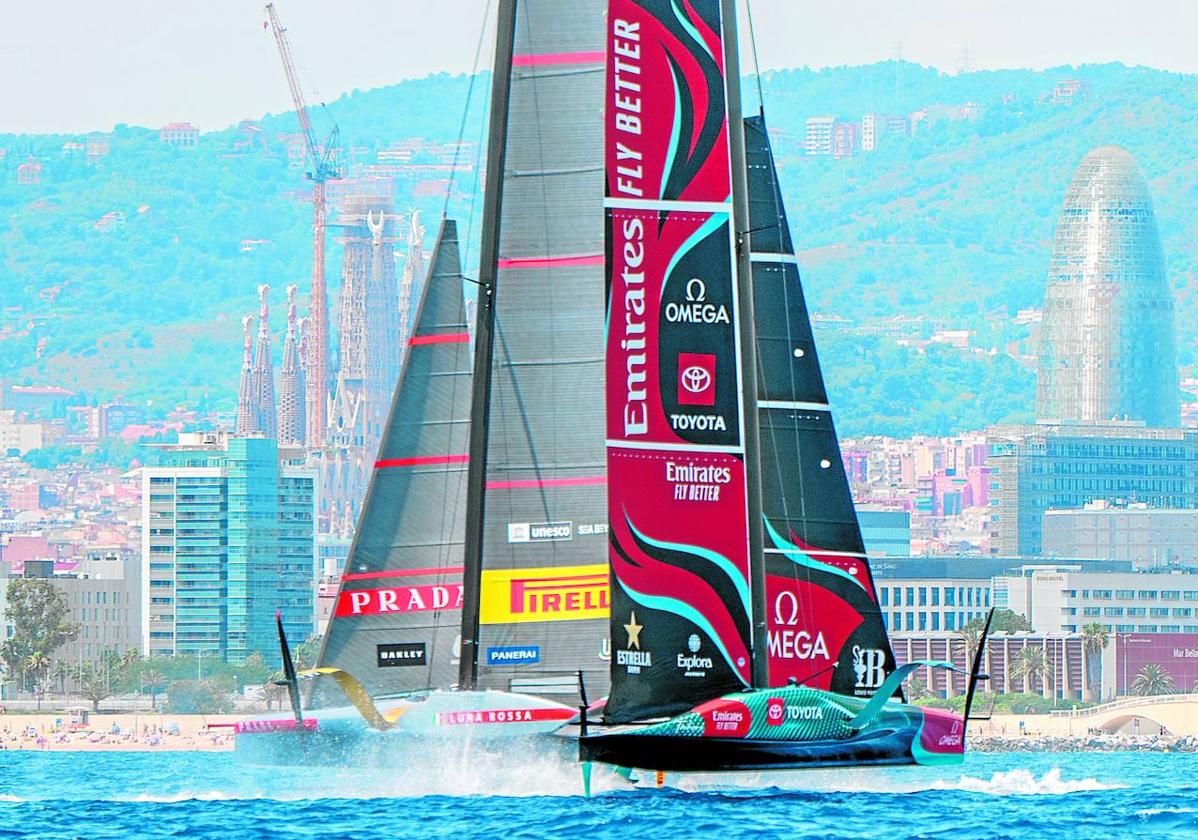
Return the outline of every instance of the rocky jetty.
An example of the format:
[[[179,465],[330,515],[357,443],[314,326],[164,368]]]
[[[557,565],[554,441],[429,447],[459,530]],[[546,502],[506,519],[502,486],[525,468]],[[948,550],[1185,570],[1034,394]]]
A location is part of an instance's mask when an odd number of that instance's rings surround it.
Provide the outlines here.
[[[971,735],[968,739],[968,750],[981,752],[1198,752],[1198,736],[1150,735],[1133,736],[1120,734],[1090,733],[1082,735],[1025,735],[1021,736],[981,735]]]

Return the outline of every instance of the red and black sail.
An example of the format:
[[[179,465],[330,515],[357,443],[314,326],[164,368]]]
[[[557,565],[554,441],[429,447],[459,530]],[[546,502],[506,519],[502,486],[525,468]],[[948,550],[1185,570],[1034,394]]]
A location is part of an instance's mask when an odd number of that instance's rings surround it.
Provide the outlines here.
[[[871,695],[893,667],[833,427],[764,123],[759,117],[744,124],[744,147],[729,125],[741,130],[735,69],[735,34],[716,0],[610,0],[606,114],[607,234],[607,456],[612,588],[612,688],[604,718],[623,723],[674,713],[734,690],[796,682],[849,695]]]
[[[612,690],[604,716],[616,722],[670,713],[750,684],[752,647],[748,529],[736,269],[733,241],[728,125],[721,21],[717,3],[662,0],[612,0],[608,13],[606,129],[608,310],[606,391],[608,496],[612,585]]]

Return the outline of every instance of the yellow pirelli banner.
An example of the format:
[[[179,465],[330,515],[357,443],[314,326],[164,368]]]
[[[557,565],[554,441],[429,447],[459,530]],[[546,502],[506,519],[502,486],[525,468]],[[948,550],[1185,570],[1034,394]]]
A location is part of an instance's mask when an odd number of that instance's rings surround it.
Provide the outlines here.
[[[590,565],[510,570],[485,570],[482,575],[480,624],[558,621],[607,618],[610,610],[609,569],[606,563]]]

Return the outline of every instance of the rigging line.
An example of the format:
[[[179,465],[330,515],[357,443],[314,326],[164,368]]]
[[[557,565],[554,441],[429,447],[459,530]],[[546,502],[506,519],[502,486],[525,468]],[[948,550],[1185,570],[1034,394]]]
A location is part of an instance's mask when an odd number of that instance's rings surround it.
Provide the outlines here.
[[[532,433],[527,409],[518,379],[515,374],[516,367],[512,364],[510,348],[496,312],[495,333],[499,341],[504,359],[504,365],[508,372],[513,397],[515,401],[534,474],[538,480],[544,478],[543,470]],[[542,483],[539,488],[542,510],[548,521],[551,517],[549,510],[547,488]],[[507,452],[509,466],[511,463],[510,452]],[[509,493],[509,505],[512,493]]]
[[[745,5],[749,29],[751,52],[753,61],[759,105],[759,114],[764,116],[764,107],[761,78],[761,72],[758,59],[757,45],[753,20],[751,0],[745,0]]]
[[[464,240],[466,249],[461,256],[463,264],[467,265],[471,264],[472,257],[469,250],[473,245],[474,241],[473,232],[478,202],[479,183],[483,166],[482,156],[486,141],[487,121],[482,119],[476,148],[475,171],[471,187],[466,236]],[[488,84],[483,107],[484,111],[489,111],[490,103],[490,88]],[[463,269],[463,279],[472,284],[481,288],[482,284],[480,280],[466,277]],[[476,305],[479,298],[476,292]]]
[[[478,202],[479,183],[483,167],[483,155],[486,148],[486,136],[488,128],[488,119],[480,119],[479,133],[476,148],[473,179],[471,185],[469,207],[467,218],[466,237],[459,236],[460,249],[459,258],[464,280],[481,287],[480,281],[465,277],[465,267],[472,264],[470,250],[474,242],[473,232]],[[484,98],[482,102],[482,110],[485,115],[490,110],[491,85],[485,85],[484,90]],[[488,63],[494,63],[493,50],[488,59]],[[489,14],[484,20],[484,33],[488,24]]]
[[[466,96],[466,101],[464,106],[447,186],[442,211],[442,219],[446,218],[449,204],[453,193],[454,182],[457,172],[458,161],[469,115],[475,81],[478,76],[479,62],[483,47],[490,14],[491,0],[487,0],[482,19]]]

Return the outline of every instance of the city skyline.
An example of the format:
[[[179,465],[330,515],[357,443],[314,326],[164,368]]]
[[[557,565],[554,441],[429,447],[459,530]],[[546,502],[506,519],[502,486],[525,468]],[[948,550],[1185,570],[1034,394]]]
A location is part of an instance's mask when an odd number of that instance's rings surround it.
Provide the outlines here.
[[[1198,827],[1189,770],[1198,759],[1198,89],[1196,0],[852,0],[399,0],[224,0],[41,5],[16,0],[0,30],[0,71],[12,79],[0,121],[0,804],[15,837],[305,834],[627,834],[633,825],[670,836],[719,827],[807,836],[945,834],[1176,836]]]

